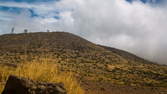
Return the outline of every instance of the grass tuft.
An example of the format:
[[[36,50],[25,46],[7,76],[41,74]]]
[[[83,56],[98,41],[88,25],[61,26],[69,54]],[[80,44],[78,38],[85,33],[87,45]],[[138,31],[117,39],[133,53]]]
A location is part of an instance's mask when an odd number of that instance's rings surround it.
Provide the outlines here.
[[[50,62],[52,61],[47,59],[44,59],[40,60],[36,60],[29,62],[27,62],[19,64],[17,68],[15,68],[4,66],[0,66],[0,94],[4,88],[5,83],[7,80],[9,75],[15,75],[19,77],[23,77],[28,78],[34,80],[47,82],[56,83],[64,83],[64,85],[68,93],[69,94],[84,94],[84,90],[82,89],[77,81],[72,74],[72,73],[69,72],[69,73],[60,72],[58,66],[52,62]]]

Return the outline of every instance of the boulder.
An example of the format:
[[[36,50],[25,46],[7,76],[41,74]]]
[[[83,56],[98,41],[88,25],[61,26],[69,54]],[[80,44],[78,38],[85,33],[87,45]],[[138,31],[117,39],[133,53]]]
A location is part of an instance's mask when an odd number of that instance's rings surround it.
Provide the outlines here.
[[[3,92],[1,93],[4,94],[67,94],[65,89],[63,85],[64,84],[58,83],[57,84],[42,82],[35,81],[28,79],[24,78],[20,78],[16,76],[11,75],[8,79],[5,87]]]

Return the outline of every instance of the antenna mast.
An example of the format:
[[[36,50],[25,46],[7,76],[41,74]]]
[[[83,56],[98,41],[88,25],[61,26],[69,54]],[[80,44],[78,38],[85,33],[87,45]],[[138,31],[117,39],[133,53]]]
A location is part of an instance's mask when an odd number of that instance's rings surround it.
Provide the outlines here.
[[[15,28],[13,27],[12,26],[11,33],[11,34],[15,34],[14,33]]]

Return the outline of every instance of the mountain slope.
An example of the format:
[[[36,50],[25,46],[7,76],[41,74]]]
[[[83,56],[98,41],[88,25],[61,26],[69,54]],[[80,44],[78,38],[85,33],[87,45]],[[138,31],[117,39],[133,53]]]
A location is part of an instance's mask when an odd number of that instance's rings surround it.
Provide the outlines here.
[[[153,62],[146,60],[133,54],[126,51],[114,48],[100,45],[99,46],[107,50],[109,50],[116,54],[120,55],[121,57],[126,58],[129,62],[134,61],[134,62],[147,63],[151,63],[149,64],[153,63]]]
[[[73,72],[79,80],[83,81],[98,82],[110,84],[115,85],[141,86],[160,86],[167,87],[167,66],[158,65],[151,62],[143,59],[127,52],[113,48],[102,46],[97,45],[86,40],[78,36],[74,35],[70,33],[62,32],[41,32],[37,33],[30,33],[16,34],[0,35],[0,63],[14,63],[16,64],[20,62],[29,61],[40,58],[49,58],[56,61],[54,62],[59,65],[61,70],[67,72]]]
[[[60,32],[53,32],[47,33],[42,32],[38,33],[32,33],[18,34],[4,35],[0,37],[0,44],[2,49],[7,49],[6,51],[17,49],[22,50],[24,50],[25,46],[26,46],[28,50],[33,49],[43,49],[54,50],[54,48],[57,49],[66,49],[77,50],[84,51],[89,49],[91,50],[95,49],[100,50],[100,48],[92,43],[84,39],[70,33]]]

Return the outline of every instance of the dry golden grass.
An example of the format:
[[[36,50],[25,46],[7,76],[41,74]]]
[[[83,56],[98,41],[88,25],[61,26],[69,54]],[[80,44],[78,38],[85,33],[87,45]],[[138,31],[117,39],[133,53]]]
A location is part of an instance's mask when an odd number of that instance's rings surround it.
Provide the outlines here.
[[[84,94],[84,90],[82,89],[77,81],[72,75],[72,73],[65,73],[61,72],[58,70],[58,66],[49,60],[48,59],[45,59],[41,60],[35,60],[31,62],[28,62],[20,64],[17,68],[13,68],[4,66],[0,66],[0,91],[1,93],[3,89],[6,81],[9,75],[15,75],[21,77],[25,77],[33,80],[42,81],[48,82],[57,83],[61,82],[64,83],[65,87],[67,90],[68,94]]]

